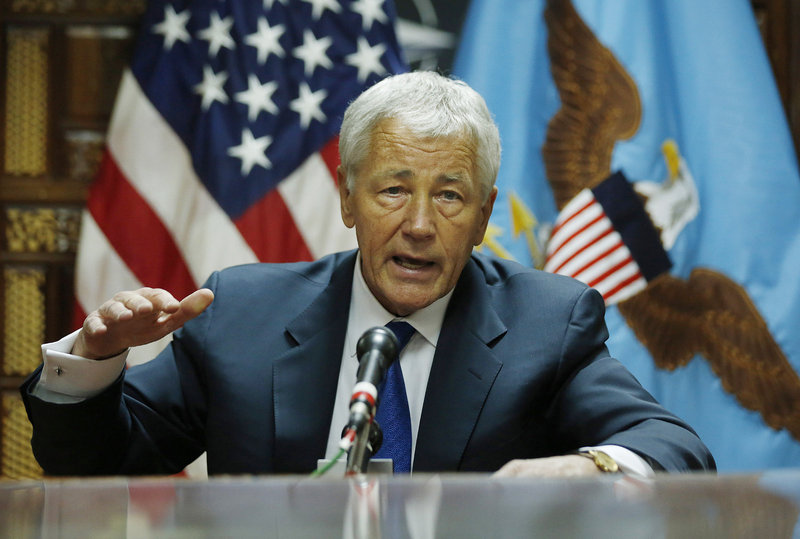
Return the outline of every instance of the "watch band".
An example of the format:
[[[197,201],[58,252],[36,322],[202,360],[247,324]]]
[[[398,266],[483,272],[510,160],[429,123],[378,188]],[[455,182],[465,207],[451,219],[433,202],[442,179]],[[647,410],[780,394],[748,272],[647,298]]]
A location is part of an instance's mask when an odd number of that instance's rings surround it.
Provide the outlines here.
[[[618,473],[620,470],[616,461],[606,453],[600,450],[590,449],[591,450],[579,451],[579,455],[592,459],[599,470],[605,473]]]

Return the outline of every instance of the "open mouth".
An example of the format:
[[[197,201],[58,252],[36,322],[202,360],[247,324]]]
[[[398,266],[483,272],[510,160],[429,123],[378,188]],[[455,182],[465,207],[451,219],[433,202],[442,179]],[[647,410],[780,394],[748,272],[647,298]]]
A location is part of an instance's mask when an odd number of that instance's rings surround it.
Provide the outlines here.
[[[406,269],[413,270],[419,270],[431,266],[435,263],[428,261],[406,257],[394,256],[393,259],[395,263],[402,267]]]

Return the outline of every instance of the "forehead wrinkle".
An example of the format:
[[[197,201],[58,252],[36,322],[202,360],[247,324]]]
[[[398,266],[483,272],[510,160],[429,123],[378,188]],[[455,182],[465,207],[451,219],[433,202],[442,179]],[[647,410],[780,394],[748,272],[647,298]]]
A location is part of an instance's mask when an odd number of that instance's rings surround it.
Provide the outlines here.
[[[410,178],[414,176],[413,170],[407,169],[390,169],[383,172],[380,176],[387,178]]]
[[[441,184],[454,184],[452,183],[461,184],[469,184],[468,180],[460,173],[456,173],[454,174],[444,174],[438,177],[436,181]]]
[[[439,176],[435,179],[435,183],[439,185],[449,185],[453,184],[460,185],[467,185],[470,183],[464,175],[460,173],[454,173],[452,174],[446,173]],[[391,169],[381,173],[379,176],[382,178],[397,179],[412,179],[417,176],[411,169]]]

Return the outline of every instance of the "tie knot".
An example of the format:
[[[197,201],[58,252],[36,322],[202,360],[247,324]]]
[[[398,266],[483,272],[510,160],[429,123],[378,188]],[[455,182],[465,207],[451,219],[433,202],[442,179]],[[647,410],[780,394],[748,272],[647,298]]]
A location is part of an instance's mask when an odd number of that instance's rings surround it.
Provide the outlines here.
[[[404,321],[391,321],[384,326],[394,333],[397,338],[399,343],[398,354],[400,353],[409,341],[415,332],[415,329],[408,323]]]

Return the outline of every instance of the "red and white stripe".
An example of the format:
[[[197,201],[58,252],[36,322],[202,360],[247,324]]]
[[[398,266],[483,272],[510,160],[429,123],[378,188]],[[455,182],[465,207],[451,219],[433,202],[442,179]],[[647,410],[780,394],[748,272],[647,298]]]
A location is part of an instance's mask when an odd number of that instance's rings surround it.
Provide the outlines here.
[[[558,216],[548,244],[545,271],[570,276],[598,290],[602,295],[607,305],[619,302],[637,293],[646,287],[647,283],[633,257],[590,189],[584,189],[565,206]]]
[[[290,261],[315,259],[329,253],[356,247],[355,236],[341,221],[335,173],[339,158],[335,140],[308,160],[236,221],[232,221],[208,192],[193,170],[189,153],[182,142],[149,101],[130,71],[125,71],[110,124],[106,153],[99,176],[92,186],[84,216],[76,267],[76,320],[82,320],[84,314],[96,308],[118,291],[150,286],[165,288],[179,299],[198,288],[213,271],[232,265],[261,261]]]

